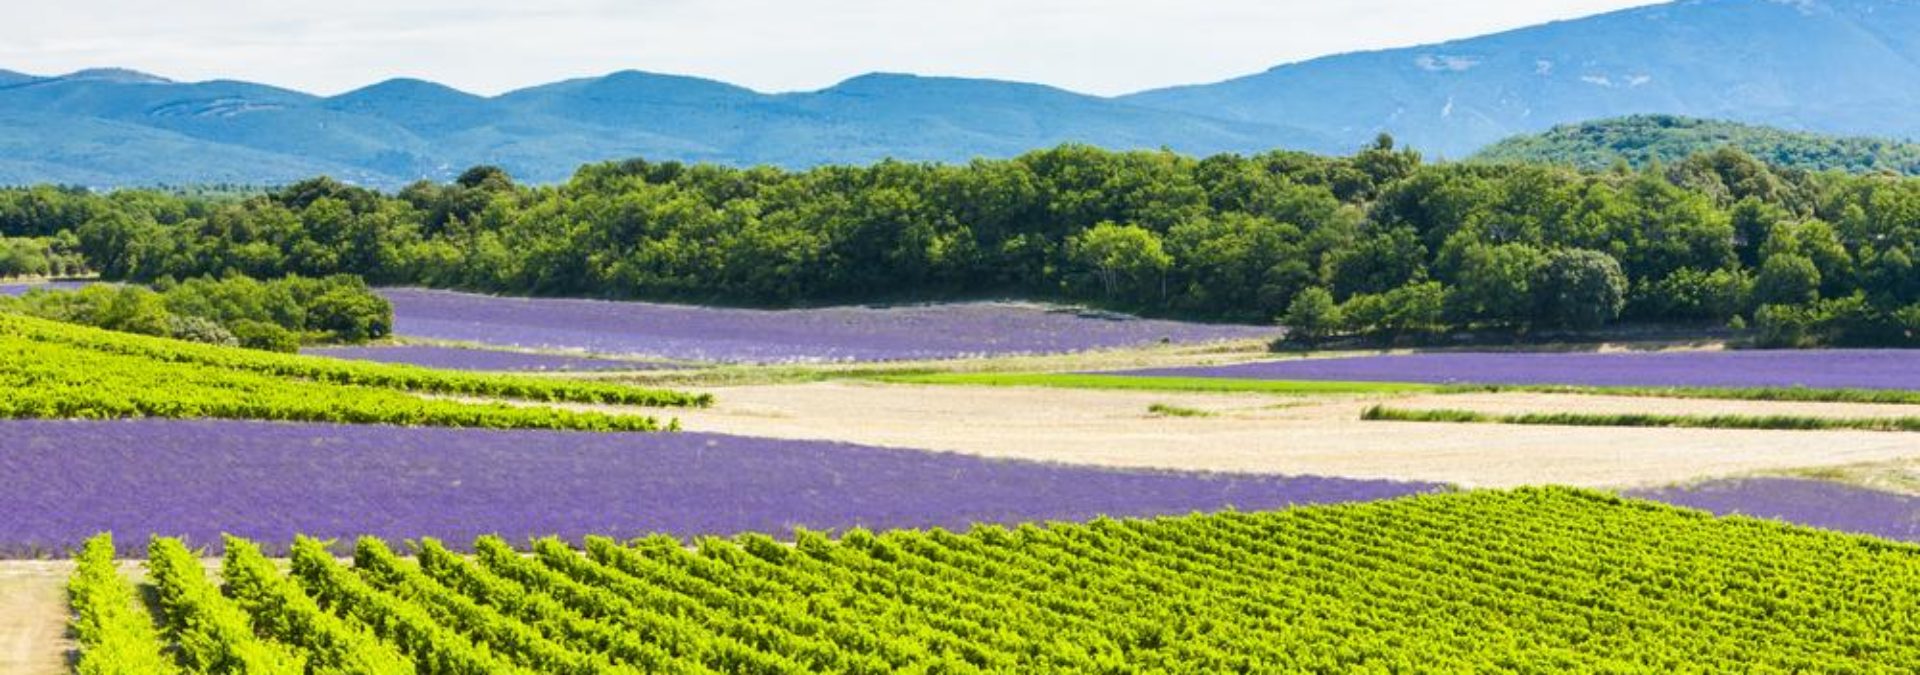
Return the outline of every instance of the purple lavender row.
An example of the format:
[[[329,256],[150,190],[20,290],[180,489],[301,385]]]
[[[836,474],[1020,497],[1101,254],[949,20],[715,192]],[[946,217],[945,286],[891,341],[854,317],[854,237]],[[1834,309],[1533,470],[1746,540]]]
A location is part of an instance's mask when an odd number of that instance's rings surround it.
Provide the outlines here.
[[[1626,495],[1711,511],[1719,515],[1745,515],[1828,529],[1871,535],[1901,541],[1920,542],[1920,498],[1824,481],[1782,478],[1756,478],[1710,482],[1692,486],[1630,492]]]
[[[596,353],[636,355],[679,360],[762,363],[931,359],[970,356],[1070,352],[1168,342],[1193,343],[1277,336],[1279,329],[1267,326],[1217,325],[1151,320],[1109,314],[1000,303],[970,303],[882,308],[848,307],[795,310],[752,310],[596,300],[511,298],[418,289],[386,289],[381,292],[394,304],[397,335],[528,348],[575,349]]]
[[[323,537],[377,536],[393,541],[429,536],[460,543],[493,532],[516,541],[543,535],[724,535],[748,531],[783,533],[798,525],[818,529],[924,527],[966,528],[970,524],[1164,515],[1234,508],[1249,510],[1387,498],[1438,489],[1434,484],[1345,479],[1110,470],[821,442],[787,441],[700,434],[609,434],[438,429],[220,421],[0,421],[0,556],[28,557],[66,551],[97,531],[112,530],[126,541],[142,541],[151,533],[185,536],[192,544],[216,546],[223,532],[282,546],[297,532]]]
[[[1872,350],[1711,351],[1640,353],[1435,353],[1337,358],[1295,359],[1212,367],[1156,369],[1114,373],[1126,375],[1296,380],[1374,381],[1460,384],[1559,385],[1659,387],[1791,387],[1885,389],[1920,389],[1920,350]]]
[[[0,296],[21,296],[34,289],[59,290],[76,290],[96,282],[86,281],[45,281],[43,282],[0,282]]]
[[[414,365],[440,369],[470,371],[577,371],[656,370],[676,367],[669,364],[563,355],[423,345],[400,345],[396,346],[322,347],[302,349],[303,354],[353,360]]]

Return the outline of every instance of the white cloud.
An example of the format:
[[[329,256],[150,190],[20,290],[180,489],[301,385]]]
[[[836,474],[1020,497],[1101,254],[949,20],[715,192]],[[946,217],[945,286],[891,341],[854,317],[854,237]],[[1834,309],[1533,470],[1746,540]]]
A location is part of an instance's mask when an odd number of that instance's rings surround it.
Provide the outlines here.
[[[63,0],[8,8],[9,21],[0,25],[0,68],[47,74],[97,66],[125,66],[180,79],[239,78],[331,94],[395,76],[424,77],[480,93],[629,68],[713,77],[768,91],[814,89],[869,70],[1027,80],[1102,94],[1222,79],[1329,53],[1434,42],[1635,5],[1645,0],[1457,0],[1440,4],[1381,0],[1219,0],[1205,3],[1158,0],[585,0],[335,0],[325,3],[254,0]]]

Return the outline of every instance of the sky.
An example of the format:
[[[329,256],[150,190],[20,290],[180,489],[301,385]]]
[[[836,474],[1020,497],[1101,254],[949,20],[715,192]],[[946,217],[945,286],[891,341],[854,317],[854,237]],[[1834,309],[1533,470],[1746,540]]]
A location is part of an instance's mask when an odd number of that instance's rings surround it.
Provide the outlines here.
[[[55,0],[17,3],[0,26],[0,68],[46,76],[91,67],[128,67],[180,80],[245,79],[321,94],[339,93],[394,77],[417,77],[488,95],[546,82],[631,69],[708,77],[770,92],[820,89],[861,73],[879,71],[1031,81],[1106,96],[1162,86],[1215,81],[1332,53],[1437,42],[1645,4],[1647,0],[415,0]]]

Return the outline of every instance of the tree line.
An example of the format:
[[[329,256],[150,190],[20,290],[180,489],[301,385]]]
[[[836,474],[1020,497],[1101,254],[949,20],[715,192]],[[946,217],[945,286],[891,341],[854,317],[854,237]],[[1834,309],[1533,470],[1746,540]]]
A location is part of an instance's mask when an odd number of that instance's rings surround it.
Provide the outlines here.
[[[1621,320],[1752,325],[1771,345],[1909,343],[1920,326],[1920,278],[1912,267],[1920,229],[1920,179],[1777,168],[1730,148],[1700,153],[1673,164],[1595,171],[1530,164],[1431,164],[1384,138],[1350,157],[1328,157],[1289,152],[1192,158],[1168,152],[1116,152],[1076,145],[957,165],[892,162],[794,171],[638,160],[588,165],[559,186],[521,186],[499,169],[476,167],[449,184],[419,183],[388,195],[320,177],[255,196],[195,196],[136,190],[97,194],[46,187],[0,191],[0,236],[66,239],[90,267],[113,279],[356,274],[375,284],[410,284],[514,294],[583,296],[777,306],[1011,295],[1077,301],[1161,315],[1240,321],[1297,320],[1307,334],[1363,334],[1394,338],[1465,329],[1501,331],[1588,330]]]
[[[150,288],[137,285],[92,284],[76,290],[34,289],[18,297],[0,297],[0,310],[129,333],[280,352],[296,352],[303,343],[362,343],[392,334],[392,307],[358,277],[345,274],[315,279],[293,276],[263,281],[239,275],[221,279],[202,277],[176,282],[165,276]]]

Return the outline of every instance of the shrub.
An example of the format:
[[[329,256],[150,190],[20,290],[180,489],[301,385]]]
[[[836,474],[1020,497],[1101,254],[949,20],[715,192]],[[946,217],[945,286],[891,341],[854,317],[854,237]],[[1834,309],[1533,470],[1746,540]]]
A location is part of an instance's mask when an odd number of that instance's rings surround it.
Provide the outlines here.
[[[242,319],[232,324],[231,329],[240,346],[252,349],[285,353],[293,353],[298,351],[301,344],[299,335],[276,324],[248,319]]]
[[[240,342],[234,333],[210,319],[202,317],[173,315],[169,317],[169,336],[177,339],[224,346],[239,346]]]

